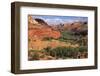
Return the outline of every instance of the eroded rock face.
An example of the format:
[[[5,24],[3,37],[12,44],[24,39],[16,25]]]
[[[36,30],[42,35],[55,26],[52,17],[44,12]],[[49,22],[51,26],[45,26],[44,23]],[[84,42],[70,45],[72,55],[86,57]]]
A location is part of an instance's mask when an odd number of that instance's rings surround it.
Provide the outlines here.
[[[28,23],[31,24],[38,24],[38,22],[32,18],[33,17],[29,15],[28,18]]]
[[[70,23],[64,24],[64,29],[67,30],[71,31],[74,30],[81,30],[82,28],[83,23],[79,22],[73,22],[75,23]]]
[[[29,37],[29,38],[33,38],[36,37],[42,39],[48,37],[56,39],[60,37],[61,35],[59,31],[56,31],[49,28],[43,28],[41,29],[33,29],[28,31]]]
[[[37,37],[43,39],[44,37],[48,37],[55,38],[55,39],[60,37],[61,36],[59,31],[54,30],[50,27],[49,27],[47,23],[41,19],[32,19],[32,16],[27,17],[29,18],[29,25],[28,23],[29,28],[28,35],[29,33],[29,38],[32,38]]]
[[[61,35],[59,31],[51,29],[53,28],[49,26],[46,22],[41,19],[33,19],[32,16],[27,17],[29,18],[28,25],[28,33],[29,45],[29,49],[36,49],[40,50],[46,47],[47,47],[48,43],[48,42],[42,40],[45,38],[51,38],[56,39],[60,37],[61,37]]]

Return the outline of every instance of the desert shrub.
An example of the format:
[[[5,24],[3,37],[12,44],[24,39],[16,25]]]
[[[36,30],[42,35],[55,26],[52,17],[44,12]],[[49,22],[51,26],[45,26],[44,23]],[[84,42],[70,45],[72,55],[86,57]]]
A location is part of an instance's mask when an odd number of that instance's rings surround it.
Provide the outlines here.
[[[42,50],[30,50],[28,53],[28,57],[30,57],[29,61],[30,60],[39,60],[40,56],[44,56],[45,54],[46,53]]]
[[[74,35],[73,36],[71,31],[63,31],[62,33],[61,31],[62,37],[61,38],[65,40],[68,39],[70,39],[75,40],[76,38]]]
[[[69,48],[63,47],[57,47],[53,49],[49,48],[47,48],[44,50],[50,54],[50,55],[54,57],[55,56],[57,58],[64,58],[62,59],[67,58],[72,58],[72,56],[74,52],[74,48],[70,48],[69,46]]]
[[[79,48],[79,52],[87,52],[88,48],[87,50],[87,46],[80,46]]]
[[[40,50],[33,50],[29,51],[29,56],[31,56],[31,60],[39,60],[41,54],[41,56],[48,55],[46,56],[51,56],[57,59],[64,59],[73,58],[77,58],[80,52],[80,54],[83,54],[85,52],[87,52],[87,46],[81,46],[76,48],[68,47],[58,47],[54,48],[48,47],[43,50],[38,51]]]

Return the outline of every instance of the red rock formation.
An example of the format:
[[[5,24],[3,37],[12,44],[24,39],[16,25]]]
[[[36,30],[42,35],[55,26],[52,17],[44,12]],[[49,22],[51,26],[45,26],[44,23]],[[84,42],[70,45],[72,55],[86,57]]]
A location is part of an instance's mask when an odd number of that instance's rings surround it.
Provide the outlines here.
[[[38,38],[42,39],[46,37],[48,37],[56,39],[60,37],[61,35],[59,31],[52,30],[51,28],[43,28],[45,29],[41,28],[43,29],[32,29],[28,31],[29,37],[30,38],[38,37]]]
[[[29,39],[31,39],[35,37],[42,39],[45,37],[50,37],[56,39],[60,37],[61,35],[59,31],[56,31],[51,28],[46,22],[40,19],[35,19],[37,20],[33,19],[32,20],[32,16],[29,16],[28,19],[28,29],[29,27],[28,32]]]

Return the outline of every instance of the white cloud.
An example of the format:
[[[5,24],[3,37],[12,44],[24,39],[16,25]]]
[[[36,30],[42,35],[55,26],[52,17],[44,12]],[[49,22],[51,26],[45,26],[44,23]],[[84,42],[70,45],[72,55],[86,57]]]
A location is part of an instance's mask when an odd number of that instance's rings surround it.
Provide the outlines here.
[[[45,19],[45,21],[49,24],[57,24],[65,22],[61,19],[59,18],[55,18],[53,19]]]

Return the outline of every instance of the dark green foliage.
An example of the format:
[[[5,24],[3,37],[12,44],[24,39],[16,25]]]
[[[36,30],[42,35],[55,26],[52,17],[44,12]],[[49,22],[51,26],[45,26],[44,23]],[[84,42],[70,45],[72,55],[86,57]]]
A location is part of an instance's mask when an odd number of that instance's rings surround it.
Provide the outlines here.
[[[87,46],[87,35],[84,36],[84,35],[81,35],[84,34],[84,32],[87,33],[87,31],[83,31],[81,30],[76,32],[74,31],[74,32],[73,31],[61,31],[61,35],[63,35],[58,40],[63,42],[69,42],[73,44],[76,44],[76,43],[79,44],[80,46]],[[80,34],[75,35],[75,33],[80,33]],[[80,32],[82,32],[80,33]],[[81,33],[83,33],[81,34]]]
[[[72,35],[72,32],[68,31],[63,31],[61,32],[62,36],[61,38],[65,40],[69,39],[67,40],[71,39],[72,40],[73,39],[74,41],[75,37],[76,36]]]
[[[88,50],[87,46],[80,46],[79,48],[79,52],[87,52],[87,48]]]
[[[53,49],[52,49],[49,47],[44,50],[52,56],[58,58],[56,59],[63,58],[61,59],[72,58],[77,58],[78,53],[81,52],[79,53],[86,52],[87,52],[87,47],[81,46],[82,47],[75,48],[67,47],[69,48],[65,47],[57,47]]]
[[[81,54],[82,54],[86,53],[85,56],[87,53],[87,46],[81,46],[76,48],[68,47],[58,47],[54,48],[48,47],[43,50],[38,51],[40,50],[30,50],[28,54],[29,54],[30,59],[28,60],[39,60],[39,57],[40,59],[43,55],[43,57],[47,55],[47,56],[51,56],[55,58],[56,59],[74,59],[79,58],[79,55],[81,58]]]

